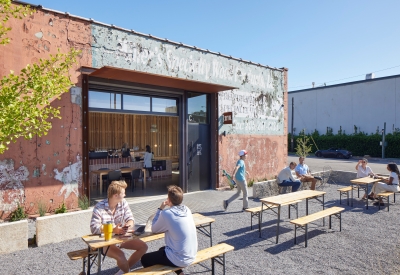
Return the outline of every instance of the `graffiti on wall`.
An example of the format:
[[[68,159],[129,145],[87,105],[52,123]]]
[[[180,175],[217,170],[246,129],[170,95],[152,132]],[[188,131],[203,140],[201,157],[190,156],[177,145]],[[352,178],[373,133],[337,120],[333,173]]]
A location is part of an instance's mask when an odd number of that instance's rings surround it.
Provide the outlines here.
[[[11,159],[6,159],[0,162],[0,211],[4,211],[6,212],[11,211],[17,207],[18,203],[24,203],[25,190],[22,181],[27,181],[29,176],[29,171],[26,166],[22,166],[17,169],[14,168],[14,161]]]
[[[60,172],[59,173],[58,169],[54,169],[55,176],[53,177],[57,180],[60,181],[64,184],[63,185],[59,192],[60,197],[65,191],[64,198],[66,199],[72,194],[70,193],[75,193],[76,196],[79,196],[79,190],[82,186],[82,161],[80,156],[78,153],[77,158],[77,162],[73,163],[66,167]]]
[[[157,39],[142,36],[129,32],[100,25],[92,24],[92,35],[94,43],[92,45],[92,57],[93,67],[98,68],[105,66],[110,66],[182,78],[224,85],[244,88],[247,90],[271,90],[278,85],[280,76],[276,77],[270,69],[219,55],[182,46],[178,46],[165,41],[164,42]]]
[[[282,135],[284,130],[284,111],[283,106],[284,100],[283,95],[283,91],[275,91],[267,93],[259,92],[247,92],[240,90],[228,91],[220,92],[218,96],[219,107],[218,107],[220,119],[219,124],[219,129],[220,133],[225,131],[229,134],[248,134],[271,135]],[[232,125],[223,125],[222,114],[225,112],[232,112]]]

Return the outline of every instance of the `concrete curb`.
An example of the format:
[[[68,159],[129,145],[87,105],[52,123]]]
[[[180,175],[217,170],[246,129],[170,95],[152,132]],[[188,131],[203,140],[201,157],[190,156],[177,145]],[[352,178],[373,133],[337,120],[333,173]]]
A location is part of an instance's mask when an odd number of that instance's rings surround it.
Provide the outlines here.
[[[40,246],[48,244],[56,243],[72,239],[86,235],[91,234],[90,227],[90,222],[93,210],[91,207],[90,209],[73,212],[42,217],[38,217],[36,220],[36,242],[37,246]]]
[[[0,254],[4,254],[9,253],[20,250],[28,249],[28,220],[21,220],[21,221],[2,223],[0,225]]]

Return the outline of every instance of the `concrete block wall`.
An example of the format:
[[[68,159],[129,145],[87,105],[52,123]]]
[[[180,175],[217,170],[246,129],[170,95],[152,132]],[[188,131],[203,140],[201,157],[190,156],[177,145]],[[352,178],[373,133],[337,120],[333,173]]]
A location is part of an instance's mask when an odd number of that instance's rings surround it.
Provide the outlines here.
[[[79,237],[86,235],[91,234],[90,227],[90,222],[93,211],[93,209],[84,210],[68,213],[54,215],[42,217],[38,217],[36,221],[36,240],[37,246],[40,246],[53,243],[57,243],[63,241]]]
[[[21,220],[23,221],[9,222],[0,224],[0,254],[10,253],[15,251],[27,249],[28,247],[28,220]]]

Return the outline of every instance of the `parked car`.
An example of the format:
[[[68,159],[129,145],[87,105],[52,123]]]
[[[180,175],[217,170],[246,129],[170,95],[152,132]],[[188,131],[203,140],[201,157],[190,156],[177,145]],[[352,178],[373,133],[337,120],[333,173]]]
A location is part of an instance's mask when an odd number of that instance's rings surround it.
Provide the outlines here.
[[[345,149],[335,148],[330,148],[326,150],[319,150],[315,152],[315,155],[318,157],[328,157],[343,158],[350,159],[348,158],[352,157],[352,153],[349,151]]]

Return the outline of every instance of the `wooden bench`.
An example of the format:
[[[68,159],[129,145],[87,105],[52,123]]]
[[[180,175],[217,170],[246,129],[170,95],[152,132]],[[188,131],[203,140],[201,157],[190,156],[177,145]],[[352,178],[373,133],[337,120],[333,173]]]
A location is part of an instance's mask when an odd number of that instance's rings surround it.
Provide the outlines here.
[[[216,262],[223,266],[223,274],[225,274],[225,267],[226,263],[225,258],[225,253],[234,250],[234,247],[230,245],[224,243],[220,243],[211,247],[198,251],[196,257],[194,261],[191,265],[197,264],[206,260],[211,259],[212,267],[212,274],[215,274],[215,270],[214,266]],[[129,275],[146,275],[167,274],[173,272],[177,270],[182,269],[181,267],[175,267],[160,265],[156,265],[148,267],[139,269],[124,274]],[[219,257],[222,255],[222,258]]]
[[[395,197],[395,192],[389,191],[384,191],[386,192],[382,192],[375,195],[380,199],[379,201],[380,203],[381,199],[383,201],[384,199],[387,203],[387,208],[389,212],[390,199],[389,201],[390,195],[394,195]],[[380,206],[381,206],[379,202],[379,204],[379,209],[380,211]]]
[[[349,205],[349,193],[352,189],[352,186],[347,186],[349,187],[344,187],[336,190],[339,191],[340,195],[340,205],[341,203],[342,196],[345,196],[347,199],[347,205]]]
[[[300,228],[305,230],[305,247],[307,247],[308,229],[308,224],[316,220],[329,216],[329,229],[331,229],[331,216],[334,215],[339,219],[340,225],[340,232],[341,230],[341,212],[345,210],[344,208],[340,207],[330,207],[332,208],[325,209],[307,216],[304,216],[300,218],[291,221],[289,222],[295,225],[294,241],[295,245],[297,242],[296,237],[297,229]]]
[[[82,250],[72,251],[67,253],[67,254],[71,261],[72,260],[78,260],[82,259],[82,272],[78,275],[85,275],[86,273],[85,271],[88,254],[88,249],[80,249]]]
[[[260,220],[261,206],[258,207],[248,208],[243,211],[248,212],[251,214],[251,231],[252,229],[252,223],[253,217],[258,217],[259,221],[259,231],[260,229]],[[301,200],[297,200],[286,204],[283,205],[288,205],[288,216],[290,220],[290,207],[294,207],[296,210],[296,217],[298,217],[298,210],[297,203],[301,202]],[[269,208],[263,208],[263,211],[269,210],[273,208],[277,208],[279,206],[271,204],[267,204],[267,207]]]

